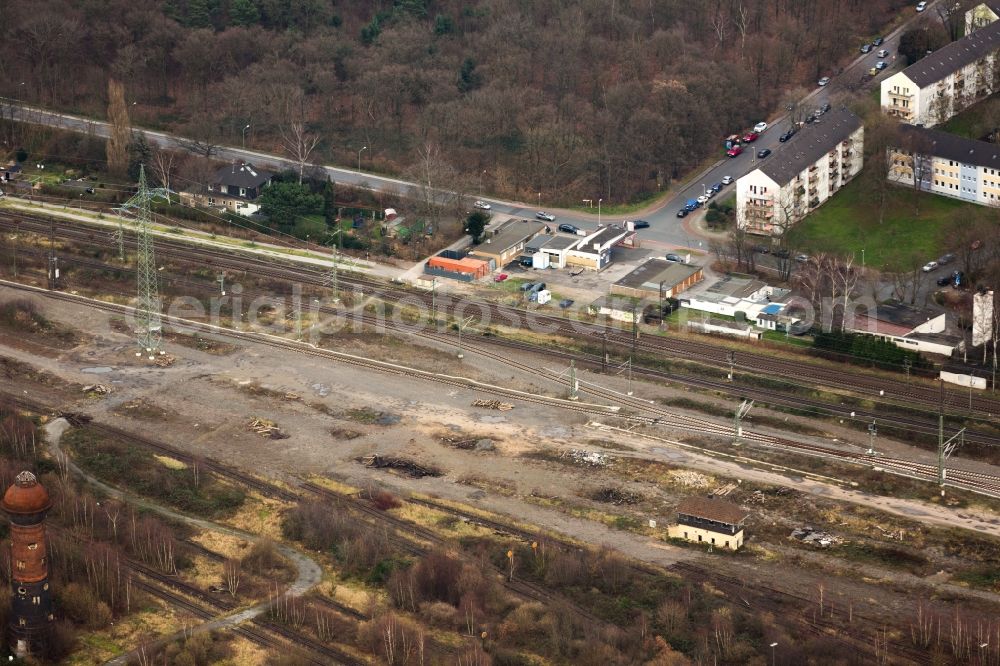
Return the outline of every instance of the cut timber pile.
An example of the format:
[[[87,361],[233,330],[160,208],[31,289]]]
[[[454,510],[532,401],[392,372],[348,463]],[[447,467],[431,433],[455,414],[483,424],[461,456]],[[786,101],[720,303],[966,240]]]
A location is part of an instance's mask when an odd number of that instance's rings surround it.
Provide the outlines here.
[[[284,439],[289,436],[282,432],[278,426],[272,421],[255,417],[248,423],[248,429],[262,436],[272,439]]]
[[[478,400],[473,401],[472,406],[480,407],[503,411],[508,411],[513,409],[514,405],[496,400],[476,399]]]

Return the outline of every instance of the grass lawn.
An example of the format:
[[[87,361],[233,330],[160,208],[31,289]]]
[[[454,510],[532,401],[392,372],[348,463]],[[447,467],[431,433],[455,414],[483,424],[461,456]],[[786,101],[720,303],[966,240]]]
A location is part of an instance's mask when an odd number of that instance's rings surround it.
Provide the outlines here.
[[[945,243],[944,230],[959,208],[978,211],[982,207],[942,196],[925,193],[915,193],[912,189],[896,186],[890,187],[882,225],[878,221],[878,209],[863,192],[860,180],[854,180],[792,229],[789,234],[792,247],[808,252],[826,252],[844,255],[854,255],[860,260],[864,248],[866,265],[891,270],[906,270],[912,267],[913,257],[926,261],[940,255]],[[914,196],[919,197],[919,215],[914,215]]]
[[[1000,114],[1000,97],[992,96],[973,105],[969,108],[951,118],[939,128],[943,131],[964,137],[978,140],[992,131]]]

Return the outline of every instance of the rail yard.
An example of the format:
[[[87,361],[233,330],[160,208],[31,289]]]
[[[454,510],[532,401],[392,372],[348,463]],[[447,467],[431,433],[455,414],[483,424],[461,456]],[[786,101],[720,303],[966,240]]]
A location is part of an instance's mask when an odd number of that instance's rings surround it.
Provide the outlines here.
[[[992,607],[993,592],[967,583],[984,562],[951,544],[957,528],[987,552],[1000,534],[992,515],[1000,484],[992,453],[1000,438],[994,416],[1000,403],[989,395],[946,391],[922,376],[903,379],[806,357],[781,359],[751,346],[718,346],[689,336],[616,327],[418,290],[344,270],[333,300],[327,270],[163,236],[155,238],[165,299],[181,294],[207,305],[219,295],[218,272],[269,313],[267,325],[251,326],[230,309],[217,318],[164,312],[164,363],[132,354],[127,323],[136,315],[127,298],[135,273],[117,257],[109,230],[56,218],[3,212],[0,231],[18,236],[16,279],[5,270],[0,301],[32,302],[56,328],[74,331],[72,345],[45,334],[20,339],[12,329],[0,329],[8,383],[2,399],[24,412],[79,420],[78,428],[205,473],[287,508],[321,502],[383,536],[387,548],[414,562],[451,550],[464,566],[485,566],[513,603],[555,608],[578,624],[617,632],[621,619],[567,589],[521,569],[543,549],[564,558],[614,545],[634,579],[652,585],[682,583],[713,590],[734,609],[783,618],[781,631],[886,663],[933,663],[931,641],[914,641],[914,596],[922,613],[946,618],[960,598],[959,624]],[[347,605],[334,594],[312,590],[298,602],[274,595],[251,620],[225,625],[258,650],[294,651],[304,663],[369,663],[359,643],[329,628],[371,624],[381,612],[378,601]],[[694,492],[731,497],[753,508],[750,548],[741,557],[721,556],[665,538],[675,498]],[[137,561],[129,565],[137,589],[209,626],[234,616],[240,605]],[[807,523],[832,533],[836,546],[818,551],[789,540],[788,533]],[[964,446],[942,461],[935,457],[939,413],[950,433],[965,426]],[[445,661],[484,647],[434,640],[426,648]],[[935,648],[966,656],[976,651],[971,634]],[[493,545],[470,551],[451,529],[470,530]],[[292,327],[285,311],[296,292],[308,316]],[[55,252],[61,271],[54,290],[46,288],[46,268]],[[276,440],[247,431],[247,420],[269,423]],[[225,557],[200,545],[193,552],[221,567]],[[396,473],[365,463],[375,456],[395,462]],[[732,420],[740,401],[755,408],[742,422]],[[863,428],[874,417],[883,431],[876,442]],[[81,396],[80,387],[97,379],[103,389]],[[926,580],[939,570],[952,570],[929,589]],[[316,618],[314,628],[288,621],[297,616]],[[635,364],[623,369],[622,359],[632,352]],[[780,564],[798,561],[794,575]]]

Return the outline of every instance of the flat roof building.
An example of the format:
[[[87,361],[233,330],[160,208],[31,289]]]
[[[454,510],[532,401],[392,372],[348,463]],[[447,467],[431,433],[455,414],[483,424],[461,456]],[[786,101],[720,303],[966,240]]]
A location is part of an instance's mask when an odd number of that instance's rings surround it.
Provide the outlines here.
[[[493,260],[496,268],[499,269],[518,258],[525,248],[527,242],[547,228],[545,224],[530,220],[516,219],[510,221],[499,228],[493,235],[488,237],[471,251],[470,255],[486,260]]]
[[[651,258],[612,284],[609,293],[638,298],[672,298],[703,279],[703,270],[701,266],[668,261],[661,258]]]

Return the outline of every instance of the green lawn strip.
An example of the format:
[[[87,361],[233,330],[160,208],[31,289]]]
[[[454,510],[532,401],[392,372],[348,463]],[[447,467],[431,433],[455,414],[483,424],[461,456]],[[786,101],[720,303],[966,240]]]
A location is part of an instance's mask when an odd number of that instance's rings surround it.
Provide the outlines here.
[[[878,208],[865,195],[860,181],[854,180],[791,230],[790,235],[793,247],[809,252],[828,252],[843,255],[855,255],[860,263],[863,248],[866,266],[896,270],[911,270],[913,256],[925,257],[928,261],[941,253],[947,223],[959,208],[978,209],[977,204],[966,203],[943,196],[915,192],[909,188],[893,186],[889,190],[882,224],[878,220]],[[915,210],[914,197],[919,197],[919,208]]]

